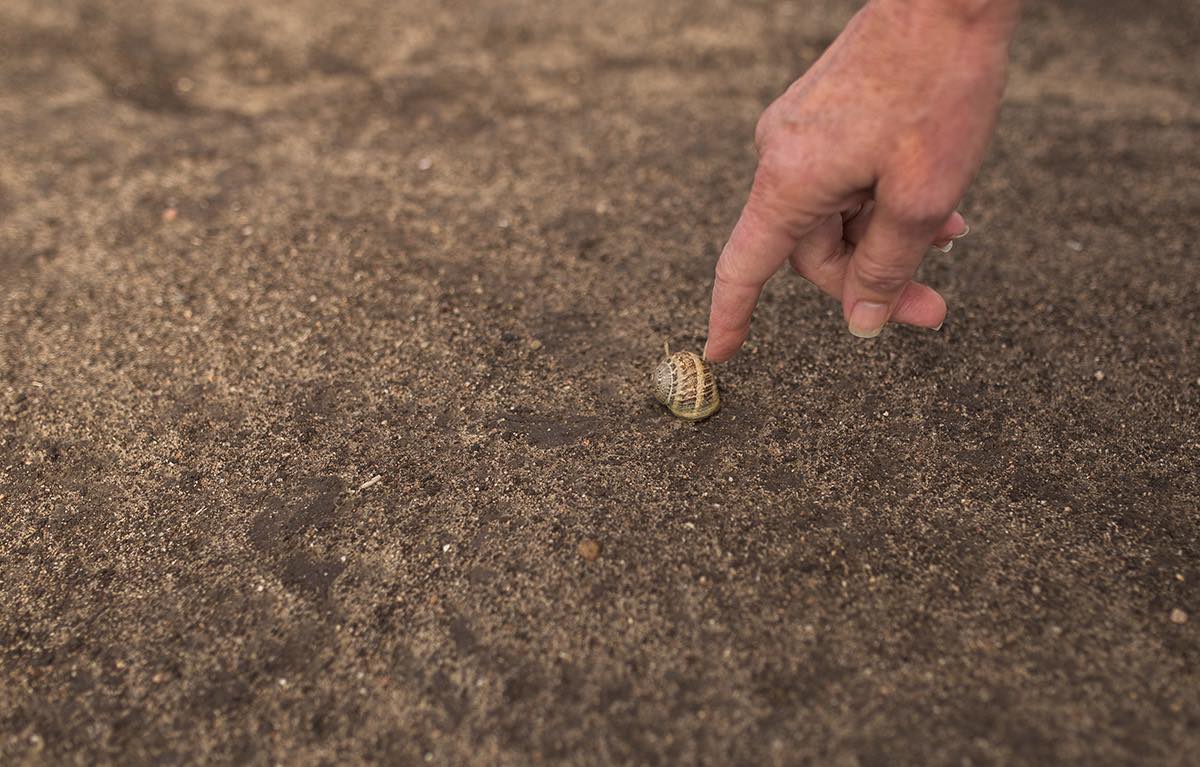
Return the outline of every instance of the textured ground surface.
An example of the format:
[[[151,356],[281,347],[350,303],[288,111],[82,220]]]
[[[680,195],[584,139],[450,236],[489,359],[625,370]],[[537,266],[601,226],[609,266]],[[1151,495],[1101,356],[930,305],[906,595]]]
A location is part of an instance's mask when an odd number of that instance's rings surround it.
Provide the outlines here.
[[[173,763],[526,765],[531,764],[1196,764],[1200,753],[1200,173],[1197,167],[1200,11],[1186,2],[1036,2],[1017,46],[1010,96],[991,156],[964,207],[975,234],[923,273],[950,298],[952,316],[941,334],[895,329],[873,343],[849,338],[833,305],[793,278],[770,285],[747,353],[721,370],[726,409],[701,426],[672,421],[649,398],[648,375],[666,336],[678,347],[701,345],[711,265],[749,184],[755,115],[835,35],[851,6],[830,3],[628,2],[56,2],[0,0],[0,763],[11,764]]]

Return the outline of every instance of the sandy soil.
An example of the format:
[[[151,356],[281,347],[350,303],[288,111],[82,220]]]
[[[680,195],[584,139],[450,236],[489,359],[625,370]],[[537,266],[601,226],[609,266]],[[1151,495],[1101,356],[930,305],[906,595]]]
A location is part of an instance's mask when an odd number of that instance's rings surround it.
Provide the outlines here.
[[[963,207],[975,233],[923,273],[952,303],[942,333],[897,329],[870,343],[847,336],[836,307],[796,279],[777,279],[766,293],[747,352],[720,370],[724,410],[699,426],[675,421],[654,403],[647,380],[665,338],[678,348],[702,344],[711,266],[750,182],[754,117],[832,38],[853,8],[845,2],[498,2],[0,0],[0,763],[17,765],[206,763],[512,765],[549,764],[1195,764],[1200,758],[1200,206],[1199,7],[1171,0],[1034,3],[1017,46],[1010,96],[990,158]]]

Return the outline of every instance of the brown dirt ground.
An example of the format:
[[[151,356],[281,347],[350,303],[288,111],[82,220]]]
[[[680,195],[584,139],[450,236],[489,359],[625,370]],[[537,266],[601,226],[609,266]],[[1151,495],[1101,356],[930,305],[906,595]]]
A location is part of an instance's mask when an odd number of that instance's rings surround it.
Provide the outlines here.
[[[532,764],[1196,764],[1200,757],[1200,265],[1198,5],[1169,0],[1034,3],[1016,48],[1012,87],[992,153],[964,206],[975,234],[923,272],[952,302],[943,333],[893,330],[873,343],[849,338],[834,306],[797,279],[777,279],[767,291],[748,352],[721,370],[725,410],[699,426],[674,421],[652,402],[647,379],[665,337],[679,347],[701,345],[711,266],[749,184],[756,113],[821,51],[852,10],[848,2],[491,2],[1,0],[0,22],[0,764],[158,763],[527,765]]]

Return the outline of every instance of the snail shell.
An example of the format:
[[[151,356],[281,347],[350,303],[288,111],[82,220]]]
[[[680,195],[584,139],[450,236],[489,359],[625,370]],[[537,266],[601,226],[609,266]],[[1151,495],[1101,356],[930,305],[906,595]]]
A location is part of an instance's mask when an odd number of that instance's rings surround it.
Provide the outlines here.
[[[690,420],[699,420],[714,414],[720,405],[715,377],[709,364],[697,354],[684,351],[671,354],[668,348],[666,357],[659,364],[654,375],[655,397],[676,416]]]

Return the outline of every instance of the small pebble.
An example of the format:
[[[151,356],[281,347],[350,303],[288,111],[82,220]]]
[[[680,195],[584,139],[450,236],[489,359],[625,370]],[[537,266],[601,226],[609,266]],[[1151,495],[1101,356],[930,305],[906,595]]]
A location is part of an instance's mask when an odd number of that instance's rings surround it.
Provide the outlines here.
[[[1093,378],[1097,381],[1102,381],[1105,379],[1105,375],[1103,371],[1098,370],[1093,374]]]
[[[174,221],[178,215],[177,209],[173,207],[168,207],[162,211],[161,218],[164,223],[168,223]]]
[[[578,546],[578,553],[580,557],[589,562],[597,560],[600,554],[601,548],[598,542],[592,539],[583,539]]]
[[[423,171],[429,170],[432,166],[432,160],[427,157],[421,157],[418,162],[418,168]]]
[[[529,348],[534,351],[540,350],[544,344],[540,340],[534,339],[529,342]]]
[[[1170,619],[1173,624],[1181,625],[1187,623],[1189,616],[1185,611],[1179,608],[1174,608],[1170,614]]]

